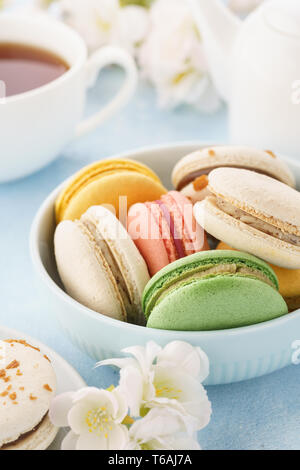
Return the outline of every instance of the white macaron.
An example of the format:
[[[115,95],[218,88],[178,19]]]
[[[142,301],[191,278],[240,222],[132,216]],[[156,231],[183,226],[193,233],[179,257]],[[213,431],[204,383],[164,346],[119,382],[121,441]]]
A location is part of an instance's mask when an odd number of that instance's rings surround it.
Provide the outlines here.
[[[145,322],[141,304],[143,290],[149,279],[149,275],[146,264],[131,238],[119,220],[107,209],[101,206],[93,206],[81,217],[80,221],[65,221],[60,223],[56,230],[54,240],[56,260],[59,274],[63,284],[68,294],[80,303],[97,312],[116,319],[133,323],[141,324]]]
[[[300,269],[300,193],[294,189],[272,178],[252,171],[229,168],[220,168],[211,172],[209,176],[209,189],[212,195],[208,197],[203,201],[196,204],[194,208],[195,217],[205,230],[216,238],[239,250],[253,254],[277,266],[290,269]]]
[[[56,392],[56,376],[50,361],[39,349],[21,340],[9,339],[0,343],[0,450],[45,450],[53,442],[58,430],[51,424],[48,414],[51,402]]]
[[[194,203],[202,200],[209,194],[208,189],[208,180],[207,176],[215,169],[221,167],[231,167],[251,170],[274,178],[292,187],[295,187],[295,179],[293,175],[286,164],[271,151],[264,151],[248,147],[234,146],[215,146],[199,150],[181,159],[175,167],[172,174],[172,180],[175,188],[180,191]]]

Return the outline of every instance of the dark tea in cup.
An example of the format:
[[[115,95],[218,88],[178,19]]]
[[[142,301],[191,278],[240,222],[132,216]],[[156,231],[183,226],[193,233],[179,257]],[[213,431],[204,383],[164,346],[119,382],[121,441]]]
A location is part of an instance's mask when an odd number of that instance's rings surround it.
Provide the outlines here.
[[[26,92],[38,88],[55,80],[68,71],[70,67],[65,60],[52,52],[29,45],[16,43],[0,43],[0,79],[3,83],[6,97]]]

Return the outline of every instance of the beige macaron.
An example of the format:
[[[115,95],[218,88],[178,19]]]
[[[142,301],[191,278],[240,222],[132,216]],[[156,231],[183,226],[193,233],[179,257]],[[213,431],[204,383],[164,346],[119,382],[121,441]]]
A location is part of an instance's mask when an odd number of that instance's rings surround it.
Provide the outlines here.
[[[56,376],[50,361],[39,349],[21,340],[9,339],[0,343],[0,450],[46,450],[56,437],[57,430],[50,421],[48,414],[51,402],[56,392]]]
[[[211,172],[209,176],[209,189],[212,195],[208,197],[203,201],[196,204],[194,208],[195,217],[205,230],[216,238],[239,250],[248,252],[280,267],[291,269],[300,269],[300,193],[286,185],[272,178],[251,171],[231,168],[221,168]]]
[[[232,146],[216,146],[202,149],[191,154],[181,159],[175,167],[172,174],[172,180],[175,188],[180,191],[194,203],[202,200],[209,194],[208,187],[208,175],[215,169],[221,167],[229,167],[252,170],[257,172],[274,178],[292,187],[295,187],[295,179],[293,175],[286,164],[271,151],[263,151],[248,147]]]
[[[146,264],[128,233],[116,217],[107,209],[101,206],[93,206],[77,221],[64,221],[59,224],[56,230],[54,240],[56,260],[59,274],[67,293],[76,300],[87,307],[97,312],[118,320],[141,324],[145,322],[141,304],[142,291],[149,280],[149,275]]]

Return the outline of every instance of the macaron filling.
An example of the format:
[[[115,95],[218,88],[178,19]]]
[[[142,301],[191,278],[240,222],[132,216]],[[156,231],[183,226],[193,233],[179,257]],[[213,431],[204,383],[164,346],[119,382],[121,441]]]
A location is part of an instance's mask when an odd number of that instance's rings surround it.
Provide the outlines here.
[[[160,205],[155,202],[146,202],[145,204],[156,223],[156,228],[157,232],[153,234],[151,232],[150,236],[158,237],[164,247],[165,252],[169,263],[176,261],[178,259],[178,255],[175,243],[170,231],[170,227],[169,218],[166,218],[164,214],[161,209]]]
[[[177,253],[177,260],[186,256],[183,243],[179,233],[178,233],[172,216],[166,205],[162,202],[162,201],[158,200],[154,202],[159,205],[160,209],[162,212],[164,217],[168,224],[171,236],[175,246]]]
[[[300,247],[300,237],[295,234],[286,232],[280,228],[256,217],[235,206],[221,197],[218,196],[213,199],[218,208],[227,214],[235,219],[240,221],[266,234],[285,242],[297,247]]]
[[[118,296],[122,306],[124,318],[127,318],[127,314],[134,309],[133,300],[127,287],[125,279],[116,261],[107,241],[103,239],[103,238],[97,229],[96,225],[89,220],[82,218],[81,220],[75,222],[84,232],[90,239],[96,247],[99,255],[103,257],[106,263],[108,269],[111,273],[110,277],[113,282],[114,279],[114,283],[117,290]]]
[[[220,166],[224,166],[232,168],[247,170],[254,171],[260,174],[271,177],[276,180],[281,181],[278,177],[278,175],[270,174],[272,173],[260,169],[256,167],[256,168],[244,166],[234,165],[232,164],[228,165],[222,164],[224,165],[213,166],[197,170],[190,173],[184,176],[180,181],[177,186],[177,191],[181,191],[190,184],[202,176],[206,175],[207,176],[214,170],[219,168]]]
[[[197,263],[183,266],[163,276],[156,282],[152,286],[144,296],[143,305],[146,318],[150,316],[152,309],[171,291],[183,286],[194,282],[219,276],[233,276],[246,277],[259,280],[278,290],[278,283],[276,277],[269,270],[264,269],[263,265],[253,263],[250,261],[227,256],[220,259],[204,259],[203,264]]]
[[[162,202],[168,211],[174,226],[174,230],[172,232],[174,243],[178,240],[181,246],[178,258],[177,259],[193,254],[196,252],[203,250],[205,242],[204,232],[197,224],[193,214],[193,207],[189,200],[179,193],[180,192],[172,191],[161,197]],[[183,256],[179,256],[182,250]]]
[[[14,445],[19,444],[25,439],[26,439],[32,435],[37,431],[38,431],[41,426],[42,426],[44,422],[47,418],[49,414],[49,412],[47,412],[45,416],[42,419],[32,430],[25,433],[19,436],[19,438],[13,441],[9,442],[8,442],[2,446],[0,446],[0,450],[5,450],[11,446],[16,446]]]

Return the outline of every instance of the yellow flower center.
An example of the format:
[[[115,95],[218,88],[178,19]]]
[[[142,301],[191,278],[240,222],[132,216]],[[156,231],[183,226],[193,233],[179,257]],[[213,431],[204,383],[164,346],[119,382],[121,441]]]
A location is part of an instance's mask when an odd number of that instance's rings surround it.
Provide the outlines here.
[[[109,32],[111,28],[111,24],[103,19],[103,18],[98,15],[96,21],[97,25],[99,29],[105,32]]]
[[[161,385],[159,385],[155,387],[156,389],[156,396],[160,398],[167,398],[176,400],[180,399],[180,395],[182,392],[182,390],[177,389],[167,386]]]
[[[85,421],[89,429],[89,433],[95,433],[99,436],[103,434],[105,438],[108,438],[108,432],[112,430],[112,419],[108,416],[107,412],[106,407],[101,407],[97,409],[88,410]]]

